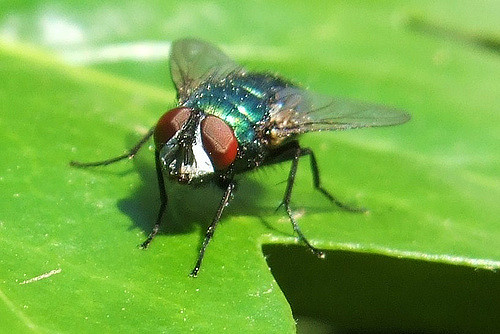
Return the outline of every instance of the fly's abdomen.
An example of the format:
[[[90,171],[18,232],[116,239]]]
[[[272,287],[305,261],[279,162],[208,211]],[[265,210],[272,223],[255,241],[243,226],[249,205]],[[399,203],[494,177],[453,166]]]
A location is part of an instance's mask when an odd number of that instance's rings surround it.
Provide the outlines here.
[[[204,84],[197,90],[192,95],[185,103],[184,106],[201,110],[208,114],[216,116],[224,120],[233,130],[238,141],[242,145],[246,145],[254,142],[256,135],[255,128],[258,123],[265,120],[268,116],[269,106],[269,101],[276,91],[288,85],[280,79],[261,74],[243,74],[228,77],[225,81]]]

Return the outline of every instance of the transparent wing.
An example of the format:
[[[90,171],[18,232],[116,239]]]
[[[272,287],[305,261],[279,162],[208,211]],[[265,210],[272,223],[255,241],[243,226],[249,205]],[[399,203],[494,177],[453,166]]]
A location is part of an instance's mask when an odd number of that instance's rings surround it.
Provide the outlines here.
[[[272,134],[278,137],[285,137],[292,134],[297,134],[314,131],[333,130],[342,130],[356,128],[398,125],[407,122],[411,116],[405,112],[391,107],[354,101],[317,94],[295,87],[288,87],[277,92],[272,105],[270,119],[272,126]]]
[[[170,57],[170,66],[171,74],[177,90],[178,98],[180,102],[184,101],[201,83],[209,79],[216,80],[225,78],[229,73],[242,72],[243,70],[237,63],[232,60],[218,48],[206,42],[195,39],[182,39],[173,42]]]

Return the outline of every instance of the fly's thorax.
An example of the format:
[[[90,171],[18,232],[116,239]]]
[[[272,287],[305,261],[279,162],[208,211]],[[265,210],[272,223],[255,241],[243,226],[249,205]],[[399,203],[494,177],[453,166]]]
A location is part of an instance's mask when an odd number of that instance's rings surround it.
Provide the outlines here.
[[[222,120],[232,129],[237,140],[239,153],[234,165],[237,172],[247,170],[261,165],[266,155],[266,148],[272,143],[268,130],[270,111],[276,92],[289,85],[284,80],[265,74],[235,73],[221,80],[209,80],[199,85],[183,103],[185,107],[203,111],[206,115],[212,115]]]
[[[252,145],[256,138],[256,130],[258,126],[269,114],[269,103],[276,91],[280,90],[288,84],[277,78],[264,74],[252,73],[235,73],[222,80],[214,81],[209,80],[198,87],[189,98],[185,101],[184,105],[191,108],[202,110],[206,113],[218,117],[226,122],[234,131],[236,137],[241,145]]]
[[[200,183],[210,178],[215,174],[227,170],[235,160],[238,153],[238,143],[231,128],[220,119],[214,116],[208,115],[201,111],[186,107],[178,107],[164,114],[160,119],[155,129],[155,142],[162,168],[171,178],[183,183]]]

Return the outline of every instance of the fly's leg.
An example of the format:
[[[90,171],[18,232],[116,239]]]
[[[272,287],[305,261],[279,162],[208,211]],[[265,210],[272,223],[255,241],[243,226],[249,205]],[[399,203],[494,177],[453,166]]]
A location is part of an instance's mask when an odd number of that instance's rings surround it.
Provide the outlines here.
[[[301,152],[301,155],[310,155],[310,160],[311,168],[313,176],[314,187],[318,190],[327,198],[333,203],[343,210],[351,212],[362,213],[368,211],[364,208],[354,207],[346,204],[342,202],[336,198],[334,196],[321,186],[320,177],[319,171],[316,159],[313,151],[308,148],[299,148]]]
[[[166,209],[167,203],[167,195],[165,190],[165,186],[162,168],[159,156],[159,152],[157,149],[155,152],[155,163],[158,183],[160,195],[160,207],[155,225],[145,241],[141,244],[141,248],[146,249],[158,232],[160,227],[163,215]]]
[[[159,187],[161,203],[156,222],[151,232],[145,241],[141,244],[141,248],[147,248],[149,244],[158,232],[167,203],[167,197],[165,189],[165,185],[158,151],[155,151],[155,161],[157,177]],[[129,159],[133,158],[154,133],[155,127],[152,127],[140,141],[126,153],[110,159],[94,162],[85,162],[71,161],[69,165],[83,168],[98,166],[105,166],[129,158]]]
[[[130,159],[134,157],[143,145],[147,142],[154,132],[155,127],[152,127],[147,133],[135,146],[131,148],[128,152],[114,158],[109,159],[101,161],[93,162],[85,162],[71,161],[69,165],[76,167],[80,167],[84,168],[86,167],[103,166],[111,164],[128,158]]]
[[[214,218],[212,222],[208,228],[202,245],[199,253],[197,261],[195,266],[190,274],[191,277],[197,277],[205,252],[206,248],[214,234],[216,226],[220,220],[222,214],[224,209],[230,201],[235,185],[231,179],[227,183],[224,194],[222,198],[218,209]]]
[[[292,165],[290,170],[284,197],[282,203],[278,206],[278,210],[283,204],[287,213],[292,224],[294,230],[297,234],[300,240],[304,242],[314,254],[320,258],[324,258],[324,253],[313,246],[310,243],[301,231],[291,211],[290,205],[290,201],[297,170],[299,158],[304,154],[303,149],[297,146],[294,156],[292,160]]]

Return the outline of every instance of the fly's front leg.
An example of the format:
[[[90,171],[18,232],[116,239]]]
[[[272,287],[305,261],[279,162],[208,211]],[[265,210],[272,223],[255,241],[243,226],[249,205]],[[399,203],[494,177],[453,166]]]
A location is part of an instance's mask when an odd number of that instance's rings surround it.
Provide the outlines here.
[[[164,179],[158,151],[156,149],[155,154],[155,163],[160,195],[160,207],[155,225],[145,241],[141,244],[141,248],[147,248],[149,244],[157,234],[159,230],[164,212],[165,212],[167,203],[167,195],[166,195]],[[154,132],[155,127],[152,127],[140,141],[126,153],[110,159],[94,162],[85,162],[71,161],[70,164],[72,166],[86,168],[84,167],[105,166],[128,158],[130,159],[134,157],[137,153],[150,138]]]
[[[206,248],[214,234],[216,226],[220,220],[223,211],[229,202],[235,186],[234,181],[233,183],[232,179],[227,182],[224,194],[222,198],[218,209],[214,218],[212,222],[208,228],[195,266],[190,274],[191,277],[197,277],[205,252]]]
[[[146,249],[150,243],[157,234],[159,230],[162,220],[163,215],[166,209],[167,203],[167,196],[165,188],[165,185],[162,168],[158,149],[155,152],[155,163],[158,183],[160,195],[160,201],[161,201],[157,219],[153,228],[151,232],[148,236],[146,240],[141,244],[141,248]]]
[[[130,159],[134,157],[143,145],[147,142],[154,132],[155,127],[152,127],[147,133],[135,146],[131,148],[128,152],[114,158],[109,159],[101,161],[93,162],[85,162],[71,161],[70,164],[71,166],[84,168],[86,167],[103,166],[111,164],[128,158]]]
[[[297,234],[300,240],[304,242],[314,254],[320,258],[324,258],[324,253],[313,246],[310,243],[301,231],[291,211],[290,205],[290,201],[293,187],[295,180],[298,164],[299,158],[304,154],[303,149],[298,146],[297,145],[294,156],[292,160],[292,164],[287,182],[287,186],[283,200],[279,207],[284,206],[287,213],[292,224],[294,230]]]

